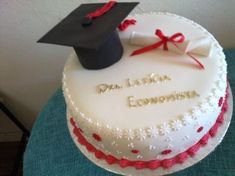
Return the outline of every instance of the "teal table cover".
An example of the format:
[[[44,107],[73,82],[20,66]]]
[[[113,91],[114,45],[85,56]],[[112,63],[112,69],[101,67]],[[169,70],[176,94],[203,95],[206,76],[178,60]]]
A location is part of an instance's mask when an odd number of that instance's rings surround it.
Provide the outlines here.
[[[32,130],[31,134],[24,156],[24,163],[23,168],[24,176],[116,176],[116,174],[111,173],[95,165],[84,156],[75,145],[69,133],[66,122],[66,107],[61,88],[59,88],[44,107],[37,119]],[[220,145],[216,148],[217,149],[199,163],[185,170],[172,174],[172,176],[235,176],[235,118],[233,114],[232,121],[224,139]],[[229,49],[231,50],[225,50],[226,58],[228,65],[228,77],[232,90],[235,95],[235,50]]]

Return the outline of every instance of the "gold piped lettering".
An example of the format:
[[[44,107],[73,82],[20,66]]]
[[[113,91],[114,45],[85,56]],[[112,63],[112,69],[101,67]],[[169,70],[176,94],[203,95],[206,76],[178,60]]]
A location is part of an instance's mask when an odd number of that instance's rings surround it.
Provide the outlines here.
[[[190,91],[176,92],[174,92],[170,94],[161,96],[152,97],[135,99],[135,97],[133,96],[128,96],[127,98],[129,108],[130,107],[140,107],[152,104],[161,104],[169,102],[180,101],[182,101],[187,99],[191,99],[201,96],[194,90]],[[162,83],[162,82],[171,81],[171,78],[167,75],[161,75],[153,73],[150,74],[142,78],[136,79],[132,79],[128,78],[123,84],[99,84],[97,87],[98,93],[100,94],[115,90],[119,90],[120,89],[133,87],[146,85]]]
[[[134,97],[132,96],[128,96],[128,101],[129,107],[136,107],[137,106],[133,100]]]
[[[100,84],[97,86],[98,92],[99,94],[115,90],[126,88],[141,86],[146,85],[155,84],[153,83],[157,84],[168,81],[172,80],[171,79],[169,76],[165,75],[161,75],[153,73],[150,74],[142,78],[136,79],[132,79],[128,78],[123,84]]]
[[[108,84],[110,85],[106,84],[101,84],[97,86],[98,89],[98,93],[102,93],[112,90],[120,89],[123,87],[121,85],[115,84]]]
[[[133,98],[135,97],[131,96],[128,97],[129,107],[140,107],[145,106],[151,104],[160,104],[168,102],[181,101],[187,99],[192,99],[200,96],[199,95],[196,91],[186,91],[184,92],[175,92],[169,95],[167,95],[156,97],[145,98],[135,99]],[[191,96],[186,96],[189,95]]]

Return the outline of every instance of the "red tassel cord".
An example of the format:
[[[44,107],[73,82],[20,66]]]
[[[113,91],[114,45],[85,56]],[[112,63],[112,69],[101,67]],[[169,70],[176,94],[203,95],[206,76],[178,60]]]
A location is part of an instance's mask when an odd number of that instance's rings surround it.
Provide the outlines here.
[[[134,19],[127,19],[123,21],[118,27],[119,30],[122,31],[126,30],[130,25],[135,25],[136,24],[136,20]]]
[[[109,11],[117,2],[115,1],[109,1],[109,2],[105,4],[105,5],[100,8],[99,8],[93,12],[90,13],[85,16],[89,18],[89,19],[93,19],[102,15]]]

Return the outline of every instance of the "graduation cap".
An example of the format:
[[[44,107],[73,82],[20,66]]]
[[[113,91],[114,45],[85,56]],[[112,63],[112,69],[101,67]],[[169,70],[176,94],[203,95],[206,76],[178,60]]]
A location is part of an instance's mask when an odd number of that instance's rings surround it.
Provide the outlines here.
[[[123,48],[118,34],[116,28],[122,21],[139,2],[124,2],[120,3],[113,1],[106,3],[82,4],[77,8],[73,11],[64,19],[53,28],[44,36],[37,42],[46,43],[70,46],[74,47],[74,49],[81,63],[85,68],[90,69],[100,69],[105,68],[113,64],[119,60],[122,56],[123,52]]]

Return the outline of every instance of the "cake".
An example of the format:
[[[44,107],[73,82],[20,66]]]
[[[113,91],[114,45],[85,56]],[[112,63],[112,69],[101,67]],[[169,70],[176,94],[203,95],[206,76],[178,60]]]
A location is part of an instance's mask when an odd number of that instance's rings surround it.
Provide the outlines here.
[[[90,145],[108,156],[112,156],[117,159],[125,159],[133,161],[141,161],[162,160],[172,158],[188,150],[194,154],[193,146],[203,139],[208,137],[208,131],[212,128],[221,112],[221,108],[224,102],[226,93],[226,64],[224,55],[221,47],[215,39],[205,29],[193,22],[182,17],[167,13],[149,13],[129,17],[136,19],[137,24],[120,33],[120,37],[123,43],[125,50],[121,60],[117,63],[105,69],[93,71],[82,68],[74,53],[67,60],[63,74],[63,87],[67,108],[77,128],[82,131],[81,135],[85,138]],[[159,50],[155,50],[135,57],[130,56],[131,52],[139,47],[129,45],[128,41],[132,31],[136,31],[153,34],[156,28],[161,28],[170,34],[180,31],[185,34],[188,38],[199,36],[208,36],[214,43],[214,50],[211,57],[199,57],[205,66],[204,70],[195,68],[188,56]],[[144,102],[145,98],[157,98],[157,101],[149,104]],[[167,101],[167,96],[180,96],[177,101]]]
[[[163,12],[165,13],[146,13],[127,16],[127,19],[133,19],[137,22],[118,32],[123,48],[121,59],[105,68],[92,70],[83,67],[75,52],[70,55],[65,64],[62,83],[69,117],[69,122],[72,126],[74,135],[79,143],[91,154],[110,165],[114,164],[120,166],[120,168],[131,167],[138,169],[155,169],[162,168],[166,169],[176,164],[180,164],[197,154],[198,149],[206,144],[209,139],[214,136],[223,120],[223,115],[227,108],[227,66],[222,48],[213,36],[205,29],[196,23],[183,17]],[[151,49],[146,49],[147,44],[155,41],[158,45]],[[170,36],[178,33],[182,35],[175,37],[173,41],[169,41]],[[180,42],[176,37],[183,37],[186,42]],[[164,48],[164,39],[169,40],[166,44],[168,48]],[[189,45],[197,47],[190,50]],[[163,37],[158,37],[160,32]],[[191,44],[197,40],[196,44]]]

